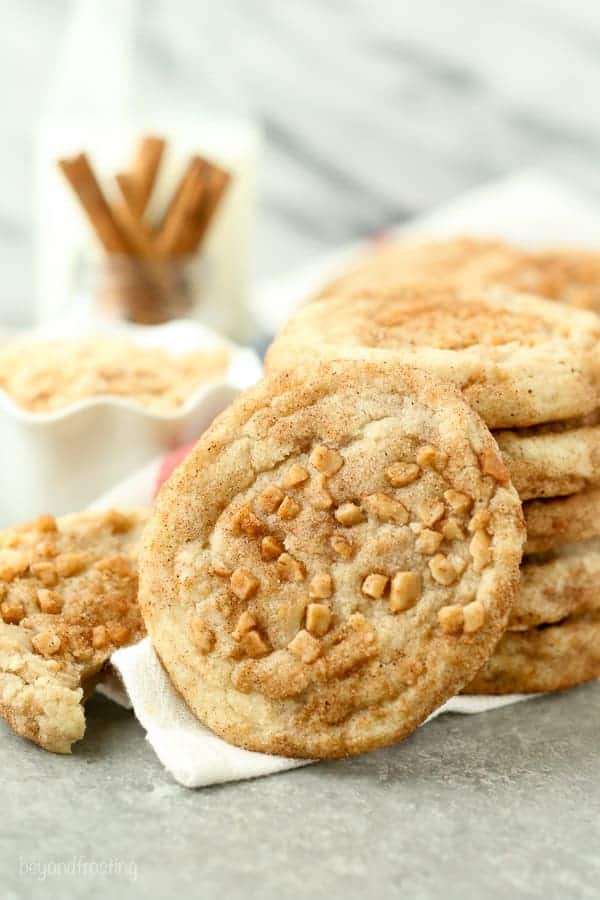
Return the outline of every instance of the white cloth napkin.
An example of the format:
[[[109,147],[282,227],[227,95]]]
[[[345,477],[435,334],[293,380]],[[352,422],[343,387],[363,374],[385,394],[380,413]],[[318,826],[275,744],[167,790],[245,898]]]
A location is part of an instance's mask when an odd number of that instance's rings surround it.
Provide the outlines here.
[[[164,766],[179,783],[190,788],[266,775],[308,764],[307,762],[245,751],[227,744],[198,722],[172,686],[147,638],[135,646],[119,650],[113,654],[112,661],[122,680],[126,695],[109,680],[99,689],[123,705],[131,705],[147,734],[147,738]],[[403,231],[424,234],[476,233],[501,236],[528,244],[559,243],[591,243],[600,238],[600,212],[559,183],[542,175],[534,173],[515,177],[479,190],[415,222]],[[342,251],[338,254],[279,281],[278,305],[270,303],[268,288],[258,307],[269,305],[271,312],[286,306],[290,312],[301,298],[339,268],[341,259],[347,262],[352,251]],[[165,467],[165,460],[157,460],[101,498],[94,506],[100,508],[116,505],[150,505]],[[430,717],[444,712],[468,714],[478,713],[527,699],[523,694],[500,697],[454,697]]]
[[[147,738],[163,765],[179,783],[187,787],[197,787],[267,775],[309,764],[307,760],[297,760],[243,750],[227,743],[215,735],[195,718],[173,687],[148,638],[134,646],[113,653],[112,663],[120,674],[137,717],[147,733]],[[526,695],[511,695],[502,697],[483,697],[467,696],[454,698],[433,713],[432,718],[443,712],[470,714],[477,713],[527,699]]]

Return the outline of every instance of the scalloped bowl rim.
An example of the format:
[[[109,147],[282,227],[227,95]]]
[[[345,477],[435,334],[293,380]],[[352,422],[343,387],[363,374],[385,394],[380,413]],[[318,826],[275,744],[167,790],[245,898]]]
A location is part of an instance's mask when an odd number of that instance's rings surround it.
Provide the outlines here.
[[[172,412],[161,412],[152,409],[135,399],[108,394],[97,394],[72,402],[61,408],[45,412],[30,411],[21,406],[4,390],[0,387],[0,411],[8,414],[14,419],[28,425],[51,425],[94,408],[118,408],[134,413],[148,420],[169,423],[183,421],[192,412],[216,389],[227,387],[243,388],[249,386],[247,378],[241,377],[243,369],[256,375],[256,381],[260,378],[262,368],[258,357],[254,350],[234,343],[211,329],[193,320],[183,319],[159,325],[147,326],[122,324],[107,327],[106,323],[85,323],[70,334],[65,335],[56,331],[56,326],[42,327],[11,336],[0,344],[17,342],[22,343],[52,340],[76,340],[83,337],[99,335],[125,337],[141,346],[158,346],[174,354],[193,351],[194,347],[186,347],[178,351],[163,341],[152,339],[174,331],[194,332],[206,346],[206,350],[222,348],[230,351],[230,363],[222,376],[216,376],[198,385],[185,401]],[[153,340],[140,341],[142,335]]]

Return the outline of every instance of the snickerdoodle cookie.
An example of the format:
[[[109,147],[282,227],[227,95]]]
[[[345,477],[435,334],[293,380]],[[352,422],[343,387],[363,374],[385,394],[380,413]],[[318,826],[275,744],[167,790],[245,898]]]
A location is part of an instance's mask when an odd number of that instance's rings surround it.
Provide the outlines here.
[[[272,377],[239,397],[214,423],[162,490],[146,532],[140,563],[140,604],[151,639],[174,684],[201,721],[230,742],[252,750],[311,758],[338,757],[367,751],[405,737],[437,707],[476,674],[504,630],[516,592],[523,537],[521,506],[489,432],[457,391],[425,374],[388,362],[336,362],[305,370],[301,379],[290,374]]]
[[[585,541],[600,535],[600,488],[590,488],[570,496],[553,499],[535,500],[527,502],[523,505],[527,534],[527,540],[524,553],[529,554],[541,553],[563,545]]]
[[[515,288],[512,278],[521,260],[521,251],[499,241],[461,236],[444,240],[419,241],[411,240],[383,243],[328,283],[319,291],[318,298],[336,295],[340,296],[353,297],[362,292],[383,289],[394,289],[403,284],[426,279],[438,279],[448,285],[477,288],[493,286],[498,284]],[[520,290],[529,290],[521,285]]]
[[[555,625],[543,626],[520,632],[508,631],[501,639],[494,653],[474,679],[464,690],[464,694],[491,694],[536,693],[564,690],[600,677],[600,611],[566,619]]]
[[[526,429],[498,431],[494,434],[511,475],[512,482],[522,499],[550,498],[573,494],[591,486],[600,485],[600,417],[597,410],[588,416],[579,419],[537,426]]]
[[[498,289],[465,292],[435,283],[420,282],[388,291],[380,289],[355,295],[349,304],[345,295],[327,298],[306,306],[291,320],[275,340],[267,355],[268,371],[302,368],[309,359],[361,358],[375,360],[385,358],[419,368],[460,387],[468,401],[490,427],[503,428],[530,425],[584,415],[598,407],[598,368],[596,348],[600,339],[600,321],[594,313],[571,310],[567,317],[563,306],[531,296],[514,294]]]
[[[460,237],[428,242],[406,241],[384,245],[324,287],[318,296],[337,294],[353,295],[358,291],[384,287],[395,287],[404,281],[425,278],[438,278],[447,284],[474,289],[495,286],[526,292],[567,303],[573,306],[600,311],[600,253],[583,249],[567,248],[527,249],[499,241],[470,237]]]
[[[548,553],[528,556],[524,558],[521,568],[521,583],[509,620],[509,630],[521,630],[540,625],[552,624],[575,614],[600,609],[600,540],[596,538],[581,543],[566,545]]]
[[[113,512],[73,514],[56,519],[51,516],[41,516],[33,522],[0,532],[0,714],[17,733],[52,751],[69,752],[71,745],[83,736],[86,726],[82,702],[87,687],[115,648],[137,640],[145,634],[137,603],[137,566],[135,557],[146,514],[140,511]]]

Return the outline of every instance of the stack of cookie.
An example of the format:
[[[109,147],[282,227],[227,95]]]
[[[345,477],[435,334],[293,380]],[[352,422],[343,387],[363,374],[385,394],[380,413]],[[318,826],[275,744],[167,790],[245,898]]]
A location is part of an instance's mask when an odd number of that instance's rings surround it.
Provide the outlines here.
[[[470,688],[473,693],[539,692],[563,689],[600,676],[600,427],[595,413],[581,419],[520,430],[499,431],[495,435],[523,503],[527,534],[521,573],[520,597],[509,630]]]
[[[521,569],[521,588],[506,632],[494,654],[467,689],[469,693],[533,692],[562,689],[600,675],[600,597],[597,579],[600,569],[600,450],[596,350],[600,336],[600,322],[595,314],[566,308],[560,304],[498,288],[470,290],[433,281],[416,283],[387,277],[378,289],[372,271],[353,291],[349,279],[341,291],[327,294],[304,308],[285,328],[268,351],[267,367],[271,371],[302,370],[308,358],[392,359],[430,372],[459,386],[494,434],[503,456],[502,468],[490,459],[486,470],[508,484],[511,479],[522,501],[528,535]]]

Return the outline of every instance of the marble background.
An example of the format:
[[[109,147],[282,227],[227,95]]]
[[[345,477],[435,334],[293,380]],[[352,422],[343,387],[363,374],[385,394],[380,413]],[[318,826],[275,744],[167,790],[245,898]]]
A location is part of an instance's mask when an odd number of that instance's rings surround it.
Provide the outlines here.
[[[410,216],[479,183],[523,166],[540,164],[600,197],[600,4],[595,0],[484,0],[422,0],[417,4],[403,0],[306,0],[279,4],[276,0],[203,0],[113,0],[115,36],[125,20],[133,22],[131,92],[140,111],[193,106],[208,98],[248,112],[262,126],[266,139],[253,267],[257,275],[276,275],[324,250]],[[1,59],[0,98],[3,114],[0,124],[0,323],[25,323],[31,313],[32,277],[31,213],[34,202],[33,159],[36,129],[47,103],[48,87],[60,58],[64,30],[80,0],[23,0],[0,6]]]

